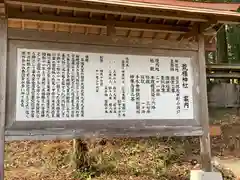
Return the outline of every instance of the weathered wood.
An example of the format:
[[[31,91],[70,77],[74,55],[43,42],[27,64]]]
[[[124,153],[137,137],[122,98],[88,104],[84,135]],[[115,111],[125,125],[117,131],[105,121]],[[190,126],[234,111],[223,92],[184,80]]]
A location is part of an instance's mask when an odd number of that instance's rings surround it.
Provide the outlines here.
[[[84,169],[89,168],[90,164],[88,154],[88,150],[87,143],[85,142],[81,139],[74,139],[73,142],[73,148],[72,161],[72,165],[74,169],[79,170],[86,170]]]
[[[205,171],[209,171],[209,173],[212,169],[211,160],[211,156],[210,137],[209,123],[208,110],[207,90],[206,77],[206,68],[205,59],[204,42],[204,38],[203,34],[198,36],[199,44],[199,50],[198,55],[199,67],[201,76],[199,76],[199,80],[200,84],[199,83],[200,101],[200,114],[201,122],[200,120],[201,125],[203,128],[203,134],[200,138],[201,151],[202,167]]]
[[[155,3],[146,3],[132,2],[120,0],[116,1],[97,0],[86,0],[81,4],[77,2],[62,1],[58,1],[50,0],[44,2],[40,0],[20,0],[18,1],[10,0],[5,1],[9,4],[15,4],[22,5],[24,4],[30,6],[36,6],[56,8],[61,8],[73,10],[76,9],[89,12],[89,11],[96,12],[114,14],[132,15],[156,18],[168,19],[189,20],[193,21],[206,22],[210,19],[214,19],[218,20],[218,22],[227,24],[236,23],[238,24],[240,15],[236,12],[227,10],[226,9],[222,10],[211,8],[188,7],[186,6],[175,6],[167,4]],[[90,1],[87,5],[86,1]]]
[[[235,70],[240,71],[240,65],[238,64],[208,64],[206,65],[209,71],[210,70],[219,70],[226,71]]]
[[[176,15],[176,13],[167,11],[163,12],[158,10],[150,9],[146,10],[145,8],[126,7],[113,5],[109,4],[106,7],[106,4],[90,4],[78,2],[67,2],[51,0],[46,1],[38,0],[21,0],[17,1],[11,0],[6,0],[7,4],[19,5],[23,5],[37,7],[41,6],[42,7],[48,8],[52,8],[56,9],[57,8],[65,10],[73,10],[77,11],[86,12],[103,13],[120,15],[133,16],[143,17],[150,18],[171,19],[175,19],[189,21],[207,22],[209,20],[204,16],[202,16],[195,14],[193,18],[193,16],[186,13],[182,13],[181,15]]]
[[[148,49],[150,54],[152,52],[151,48],[152,49],[185,50],[191,51],[196,51],[198,47],[197,43],[184,41],[180,42],[176,42],[167,40],[151,39],[130,38],[122,37],[111,37],[95,35],[84,35],[77,33],[55,32],[46,32],[48,31],[41,32],[34,30],[23,30],[25,31],[10,28],[8,34],[10,39],[27,40],[45,42],[67,43],[74,44],[72,43],[81,44],[88,44],[108,46],[116,47],[141,48]]]
[[[28,12],[22,12],[14,10],[15,11],[9,11],[8,14],[10,20],[18,19],[25,20],[32,20],[46,22],[55,22],[64,24],[73,25],[80,24],[87,27],[98,27],[105,28],[109,25],[115,24],[114,25],[114,27],[124,29],[134,30],[143,31],[141,30],[158,32],[177,33],[184,33],[189,32],[191,28],[178,25],[173,26],[169,25],[156,24],[152,24],[133,22],[123,21],[105,20],[101,20],[85,18],[75,17],[59,16],[49,15],[32,12],[26,13]]]
[[[4,154],[5,134],[5,118],[6,106],[5,108],[6,100],[6,78],[7,58],[7,20],[2,16],[0,19],[0,180],[3,180],[4,178]]]
[[[214,79],[219,78],[223,79],[222,78],[232,79],[236,79],[240,78],[240,73],[208,73],[207,76],[207,78],[216,78]]]
[[[224,83],[211,83],[209,84],[208,85],[208,103],[209,107],[220,107],[224,108],[226,107],[230,108],[240,107],[240,98],[239,100],[240,94],[240,85],[236,84]]]

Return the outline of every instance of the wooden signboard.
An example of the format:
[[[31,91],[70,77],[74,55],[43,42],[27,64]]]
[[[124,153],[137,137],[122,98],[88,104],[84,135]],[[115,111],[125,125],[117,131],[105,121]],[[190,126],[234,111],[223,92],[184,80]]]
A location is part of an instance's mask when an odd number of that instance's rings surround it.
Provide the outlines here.
[[[90,135],[107,136],[157,136],[174,135],[178,136],[187,135],[199,135],[203,133],[199,119],[199,96],[198,85],[199,70],[195,51],[165,50],[158,49],[155,53],[148,49],[136,48],[108,47],[92,45],[82,45],[80,41],[78,45],[64,44],[49,42],[31,42],[24,40],[10,40],[8,81],[9,93],[8,100],[7,134],[10,139],[28,138],[33,139],[37,138],[50,139],[59,137],[73,137]]]
[[[204,35],[215,33],[225,23],[239,23],[239,14],[229,10],[206,9],[156,2],[156,4],[149,3],[97,1],[67,1],[61,2],[57,1],[21,0],[14,1],[10,0],[1,3],[0,35],[1,40],[0,47],[1,56],[0,67],[0,120],[1,124],[0,151],[0,180],[3,180],[4,140],[51,139],[69,139],[90,136],[120,136],[135,137],[164,136],[200,136],[201,152],[203,168],[207,171],[211,171],[211,154],[208,116]]]

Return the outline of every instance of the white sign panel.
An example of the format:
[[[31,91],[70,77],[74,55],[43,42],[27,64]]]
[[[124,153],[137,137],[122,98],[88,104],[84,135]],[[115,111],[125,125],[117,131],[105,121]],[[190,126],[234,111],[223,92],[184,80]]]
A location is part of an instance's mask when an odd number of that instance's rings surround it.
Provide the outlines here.
[[[17,94],[16,121],[27,121],[68,120],[122,120],[137,119],[141,120],[146,119],[193,119],[193,83],[191,62],[191,58],[181,57],[145,56],[139,55],[109,54],[78,52],[55,51],[31,49],[18,49],[17,54],[18,67],[17,82]]]

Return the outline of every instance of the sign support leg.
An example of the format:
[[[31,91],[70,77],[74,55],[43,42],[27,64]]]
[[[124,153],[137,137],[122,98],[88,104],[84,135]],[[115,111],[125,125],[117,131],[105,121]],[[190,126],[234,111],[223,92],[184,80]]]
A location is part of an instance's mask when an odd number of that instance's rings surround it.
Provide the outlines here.
[[[204,45],[204,35],[200,34],[198,37],[199,47],[198,55],[200,74],[202,75],[199,77],[200,85],[200,110],[201,108],[200,115],[201,119],[201,124],[203,128],[203,134],[200,138],[201,157],[202,165],[202,169],[205,171],[210,172],[212,171],[211,158],[211,150],[210,139],[209,126],[208,107],[207,93],[206,70],[205,50]]]
[[[5,135],[5,116],[6,92],[6,75],[7,69],[6,71],[7,63],[7,20],[1,13],[0,22],[0,180],[4,180],[4,155]],[[5,5],[0,3],[1,12],[3,12],[5,11],[4,6]]]

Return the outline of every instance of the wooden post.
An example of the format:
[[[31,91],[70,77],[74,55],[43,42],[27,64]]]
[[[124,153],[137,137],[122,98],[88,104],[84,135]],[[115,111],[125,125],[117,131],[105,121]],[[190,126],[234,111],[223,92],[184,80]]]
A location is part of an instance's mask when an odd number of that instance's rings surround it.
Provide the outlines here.
[[[204,35],[200,34],[198,37],[199,45],[198,57],[199,63],[200,76],[199,79],[200,86],[199,84],[200,91],[200,107],[201,111],[200,112],[200,118],[201,124],[203,128],[203,134],[200,138],[201,154],[202,165],[202,169],[205,171],[210,172],[212,171],[211,158],[211,152],[209,123],[208,106],[207,91],[206,72],[205,52],[204,43]]]
[[[88,149],[87,145],[83,140],[79,139],[74,139],[73,142],[73,149],[72,164],[73,168],[77,170],[85,169],[89,167],[89,161],[87,151],[88,153]]]
[[[6,92],[6,76],[7,56],[7,20],[5,16],[5,10],[4,3],[0,3],[0,16],[1,14],[0,21],[0,180],[4,180],[4,155],[5,135],[5,114]]]

